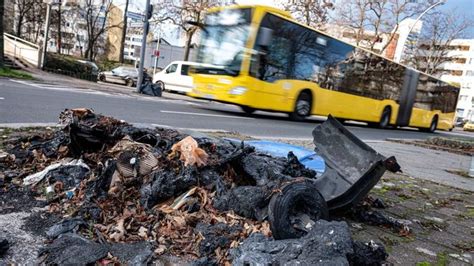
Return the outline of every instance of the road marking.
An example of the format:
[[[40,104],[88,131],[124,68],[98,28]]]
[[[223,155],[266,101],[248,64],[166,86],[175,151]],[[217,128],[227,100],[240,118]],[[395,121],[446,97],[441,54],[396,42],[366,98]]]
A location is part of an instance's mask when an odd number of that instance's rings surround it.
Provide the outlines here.
[[[13,128],[32,127],[57,127],[61,126],[60,124],[56,123],[0,123],[0,128]]]
[[[0,97],[0,100],[5,100],[5,98],[4,97]]]
[[[17,80],[10,79],[10,81],[26,85],[31,86],[42,89],[68,92],[79,93],[92,94],[97,95],[110,96],[120,98],[132,98],[143,101],[145,101],[171,103],[186,105],[196,106],[200,106],[200,104],[186,101],[181,99],[165,99],[157,97],[143,97],[145,96],[140,94],[134,95],[130,95],[122,93],[116,92],[106,92],[89,89],[84,89],[72,87],[68,87],[57,85],[52,84],[36,83]]]
[[[225,115],[208,114],[200,113],[187,112],[173,111],[162,110],[159,112],[164,113],[176,114],[189,115],[202,116],[215,117],[228,118],[239,119],[254,120],[255,118],[246,117],[242,117]]]
[[[81,93],[99,95],[111,96],[116,97],[127,98],[131,98],[131,96],[124,94],[115,94],[99,91],[88,89],[82,89],[78,88],[61,86],[58,85],[46,84],[29,82],[10,79],[10,81],[30,86],[42,89],[60,91],[70,92]]]

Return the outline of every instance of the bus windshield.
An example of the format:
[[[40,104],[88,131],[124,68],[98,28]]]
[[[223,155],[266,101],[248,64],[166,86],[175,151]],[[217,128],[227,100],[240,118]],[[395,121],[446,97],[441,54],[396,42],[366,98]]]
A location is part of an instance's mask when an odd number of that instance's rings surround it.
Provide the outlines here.
[[[216,74],[220,74],[236,76],[239,74],[244,52],[244,48],[249,34],[250,22],[250,15],[251,11],[248,7],[247,9],[228,9],[208,14],[206,17],[203,33],[197,55],[197,62],[208,65],[207,66],[196,69],[196,73]]]

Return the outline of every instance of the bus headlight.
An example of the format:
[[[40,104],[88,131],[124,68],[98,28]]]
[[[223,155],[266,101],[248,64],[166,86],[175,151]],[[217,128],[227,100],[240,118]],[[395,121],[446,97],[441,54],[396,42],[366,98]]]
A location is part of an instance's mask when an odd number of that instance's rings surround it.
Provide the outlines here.
[[[244,94],[247,90],[247,88],[243,87],[235,87],[231,89],[228,93],[232,95],[240,95]]]

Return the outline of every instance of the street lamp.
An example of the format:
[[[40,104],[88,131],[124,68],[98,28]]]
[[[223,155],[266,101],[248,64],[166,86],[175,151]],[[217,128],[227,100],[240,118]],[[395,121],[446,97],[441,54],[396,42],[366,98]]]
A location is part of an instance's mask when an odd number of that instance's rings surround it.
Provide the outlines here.
[[[41,57],[40,70],[41,68],[42,70],[45,65],[46,55],[47,51],[48,31],[49,31],[50,23],[51,9],[53,5],[59,5],[61,4],[61,0],[43,0],[43,2],[47,4],[46,16],[45,21],[44,37],[43,44]]]
[[[404,42],[402,48],[398,62],[400,62],[403,56],[403,53],[405,49],[406,43],[411,32],[423,16],[429,11],[435,7],[439,5],[441,5],[445,3],[445,0],[442,0],[435,3],[430,6],[424,11],[420,14],[410,28],[407,34],[407,37]]]

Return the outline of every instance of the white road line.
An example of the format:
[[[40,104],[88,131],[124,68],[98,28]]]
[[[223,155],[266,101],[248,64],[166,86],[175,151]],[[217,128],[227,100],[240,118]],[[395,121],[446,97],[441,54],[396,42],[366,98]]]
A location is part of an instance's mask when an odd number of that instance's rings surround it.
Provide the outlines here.
[[[92,94],[97,95],[102,95],[115,97],[126,98],[131,98],[131,96],[123,94],[115,94],[99,91],[88,89],[83,89],[71,87],[67,87],[55,85],[47,84],[35,83],[16,80],[10,79],[10,81],[34,87],[49,90],[62,91],[78,93]]]
[[[5,100],[5,98],[4,97],[0,97],[0,100]]]
[[[57,123],[0,123],[0,128],[13,128],[32,127],[58,127],[61,125]]]
[[[255,118],[246,117],[242,117],[225,115],[208,114],[200,113],[184,112],[176,111],[172,111],[162,110],[159,112],[164,113],[176,114],[189,115],[202,116],[215,117],[230,118],[235,119],[239,119],[254,120]]]

